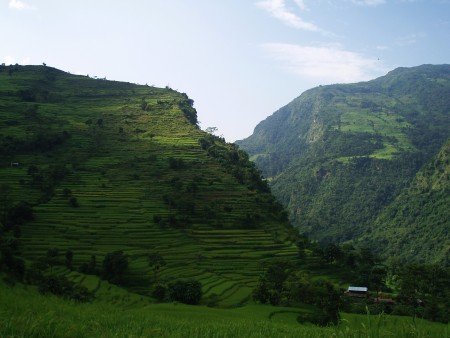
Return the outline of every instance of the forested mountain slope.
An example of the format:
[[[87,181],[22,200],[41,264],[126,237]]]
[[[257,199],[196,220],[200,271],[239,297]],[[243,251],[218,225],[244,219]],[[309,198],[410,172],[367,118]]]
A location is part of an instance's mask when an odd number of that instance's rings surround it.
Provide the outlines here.
[[[281,207],[274,199],[257,171],[244,152],[218,138],[201,131],[197,126],[197,118],[193,103],[186,95],[172,90],[72,75],[47,66],[1,66],[0,71],[0,152],[1,222],[13,242],[18,238],[18,245],[11,245],[16,254],[25,258],[28,266],[41,257],[63,261],[73,254],[73,269],[91,273],[99,272],[104,257],[109,253],[121,251],[129,258],[129,269],[120,284],[133,291],[147,294],[154,283],[171,281],[183,278],[194,278],[202,283],[205,298],[212,294],[224,305],[235,305],[248,299],[261,269],[260,262],[278,257],[294,257],[296,250],[289,239],[293,232]]]
[[[413,261],[417,263],[442,263],[448,267],[450,263],[450,140],[441,149],[438,155],[422,168],[415,177],[410,186],[401,193],[381,214],[377,219],[368,234],[364,237],[363,241],[371,245],[375,251],[384,252],[385,257],[393,257],[397,260],[408,261]]]
[[[322,86],[309,90],[259,124],[249,138],[237,142],[241,148],[247,151],[265,176],[269,178],[273,193],[289,210],[291,218],[300,231],[318,240],[343,242],[357,238],[364,234],[379,215],[409,184],[421,167],[436,154],[450,135],[450,65],[424,65],[412,68],[398,68],[384,76],[371,81],[345,85]],[[419,239],[421,234],[417,233],[414,238]]]

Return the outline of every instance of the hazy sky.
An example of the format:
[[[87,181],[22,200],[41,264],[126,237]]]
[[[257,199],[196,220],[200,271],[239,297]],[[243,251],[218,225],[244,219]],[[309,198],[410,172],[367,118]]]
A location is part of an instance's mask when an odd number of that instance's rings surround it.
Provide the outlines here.
[[[450,0],[146,0],[89,0],[0,0],[0,60],[7,63],[34,64],[42,63],[75,73],[159,86],[169,85],[175,89],[187,93],[195,102],[202,128],[216,125],[229,142],[249,136],[257,123],[310,87],[322,84],[349,82],[371,79],[399,66],[412,66],[427,63],[439,64],[450,63]]]

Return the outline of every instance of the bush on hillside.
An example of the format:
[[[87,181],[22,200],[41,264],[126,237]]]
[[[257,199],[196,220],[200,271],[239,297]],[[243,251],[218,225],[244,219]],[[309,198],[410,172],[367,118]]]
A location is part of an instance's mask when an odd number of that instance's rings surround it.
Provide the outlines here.
[[[163,284],[158,284],[153,287],[152,294],[151,294],[157,301],[161,302],[165,300],[167,296],[168,290],[167,291],[167,286]]]
[[[70,281],[64,276],[51,275],[49,276],[44,276],[39,282],[38,287],[40,292],[44,294],[49,293],[62,297],[70,299],[81,302],[89,302],[94,298],[93,293],[86,288],[80,285],[76,285],[76,284]]]
[[[332,324],[337,324],[339,321],[340,293],[329,281],[318,280],[314,281],[306,274],[302,272],[298,272],[289,262],[283,261],[278,261],[269,265],[261,276],[256,287],[253,291],[253,298],[257,301],[274,305],[295,306],[301,304],[310,304],[317,307],[319,315],[313,320],[309,318],[303,319],[321,325]]]
[[[128,259],[127,255],[122,252],[124,251],[115,251],[106,255],[103,262],[101,274],[102,278],[107,280],[112,283],[117,284],[123,284],[125,280],[125,277],[128,271]]]
[[[187,304],[193,305],[198,304],[201,299],[202,295],[202,286],[200,282],[195,280],[180,280],[178,281],[172,282],[168,284],[168,296],[169,300],[174,301],[178,301]]]

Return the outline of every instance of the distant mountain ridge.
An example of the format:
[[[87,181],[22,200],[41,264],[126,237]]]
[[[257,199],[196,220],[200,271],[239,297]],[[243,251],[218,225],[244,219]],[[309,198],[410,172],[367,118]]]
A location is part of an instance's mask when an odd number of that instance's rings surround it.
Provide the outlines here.
[[[360,238],[377,218],[411,182],[421,167],[435,155],[450,136],[450,65],[424,65],[411,68],[398,68],[375,80],[352,84],[321,86],[307,91],[257,125],[252,136],[237,143],[242,149],[246,150],[269,181],[275,195],[289,210],[292,221],[303,232],[318,240],[327,242],[334,241],[343,242]]]

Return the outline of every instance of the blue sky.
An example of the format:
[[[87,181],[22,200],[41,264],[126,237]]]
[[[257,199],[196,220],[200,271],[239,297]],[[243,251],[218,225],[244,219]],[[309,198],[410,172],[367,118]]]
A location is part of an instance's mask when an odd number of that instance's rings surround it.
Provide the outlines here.
[[[437,64],[450,63],[450,0],[146,0],[117,1],[113,0],[0,0],[0,61],[5,63],[34,64],[42,63],[75,73],[159,86],[170,86],[189,95],[195,102],[202,128],[216,126],[229,142],[249,136],[256,124],[307,89],[320,84],[357,82],[377,77],[398,66],[412,66],[428,63]]]

